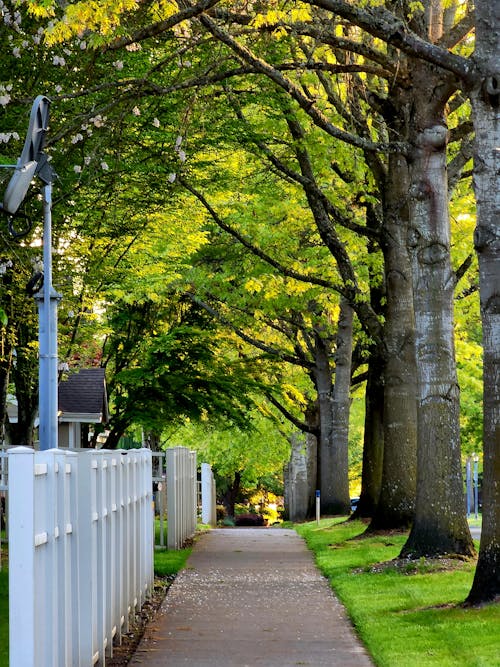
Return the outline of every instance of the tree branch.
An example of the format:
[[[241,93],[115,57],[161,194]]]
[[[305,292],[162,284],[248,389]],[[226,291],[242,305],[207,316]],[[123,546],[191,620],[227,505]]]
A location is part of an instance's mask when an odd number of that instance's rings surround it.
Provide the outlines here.
[[[198,16],[212,7],[217,4],[221,0],[201,0],[193,6],[186,7],[163,21],[152,24],[141,29],[128,37],[123,37],[117,40],[106,47],[106,50],[118,50],[131,44],[136,43],[163,33],[170,29],[181,22]]]
[[[223,221],[201,193],[192,186],[182,177],[178,176],[177,180],[182,186],[197,198],[210,214],[217,226],[224,230],[260,259],[274,268],[284,276],[303,282],[334,290],[342,294],[344,288],[329,281],[300,273],[286,267],[250,242],[239,232]]]
[[[424,40],[410,30],[404,22],[382,6],[372,7],[363,7],[345,0],[304,0],[309,4],[326,10],[347,20],[354,25],[386,43],[396,47],[408,55],[436,65],[456,75],[463,81],[470,83],[473,69],[470,61],[454,54],[442,47]]]
[[[408,148],[406,144],[398,142],[386,144],[369,141],[345,131],[333,125],[323,113],[315,105],[315,100],[304,94],[300,87],[284,76],[274,67],[254,54],[251,50],[239,43],[228,33],[221,28],[211,19],[206,15],[200,15],[197,20],[218,39],[234,51],[241,60],[250,64],[258,71],[264,75],[289,94],[313,121],[319,127],[333,137],[353,146],[366,150],[379,151],[383,152],[388,151],[406,152]]]
[[[470,11],[447,33],[438,41],[438,45],[446,49],[451,49],[459,43],[474,29],[475,17],[474,11]]]
[[[314,436],[319,437],[320,433],[319,427],[315,428],[306,423],[298,419],[290,412],[276,399],[268,392],[263,392],[268,401],[280,411],[285,417],[289,421],[300,430],[303,432],[309,433]]]
[[[191,292],[186,292],[186,296],[190,298],[192,301],[211,315],[218,321],[232,330],[240,338],[247,343],[271,356],[294,365],[299,366],[308,370],[312,367],[312,363],[303,360],[276,349],[249,335],[244,332],[238,327],[232,323],[214,308]]]

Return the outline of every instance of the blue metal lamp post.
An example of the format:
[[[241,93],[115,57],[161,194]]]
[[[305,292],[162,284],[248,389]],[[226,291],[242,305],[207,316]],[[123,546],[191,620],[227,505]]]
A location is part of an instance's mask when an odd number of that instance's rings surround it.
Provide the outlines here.
[[[4,196],[3,209],[8,215],[14,216],[26,195],[34,176],[38,175],[44,185],[42,189],[44,218],[43,245],[43,260],[44,274],[42,288],[34,295],[38,303],[39,321],[39,438],[41,451],[58,447],[58,367],[57,344],[57,305],[62,296],[54,290],[52,283],[52,192],[53,172],[43,151],[45,135],[48,125],[50,100],[41,94],[35,100],[32,107],[28,131],[24,147]]]

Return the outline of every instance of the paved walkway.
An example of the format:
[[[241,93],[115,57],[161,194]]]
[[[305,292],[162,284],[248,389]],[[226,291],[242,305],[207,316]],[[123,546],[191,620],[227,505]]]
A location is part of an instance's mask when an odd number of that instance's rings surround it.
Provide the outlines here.
[[[315,667],[372,667],[372,662],[354,634],[343,608],[332,593],[326,580],[314,566],[312,554],[308,551],[303,540],[292,530],[257,528],[230,528],[209,531],[198,539],[186,566],[173,583],[157,617],[149,627],[130,664],[154,667],[290,667],[300,665]]]

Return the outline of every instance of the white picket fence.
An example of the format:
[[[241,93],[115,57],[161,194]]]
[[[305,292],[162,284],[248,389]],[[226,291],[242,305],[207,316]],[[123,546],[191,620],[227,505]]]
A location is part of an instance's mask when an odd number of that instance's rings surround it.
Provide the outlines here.
[[[201,517],[203,523],[215,528],[217,523],[216,510],[216,485],[214,475],[211,466],[206,463],[201,463],[201,486],[202,508],[202,513]]]
[[[168,526],[167,539],[167,549],[180,549],[188,538],[195,534],[197,522],[197,461],[195,452],[183,447],[174,447],[166,450],[167,513]]]
[[[129,620],[141,607],[153,586],[153,529],[151,495],[151,452],[147,450],[114,451],[92,450],[75,452],[59,449],[37,452],[30,448],[19,447],[9,450],[9,541],[10,667],[90,667],[97,663],[103,666],[113,651],[113,641],[120,642],[122,634],[128,631]]]

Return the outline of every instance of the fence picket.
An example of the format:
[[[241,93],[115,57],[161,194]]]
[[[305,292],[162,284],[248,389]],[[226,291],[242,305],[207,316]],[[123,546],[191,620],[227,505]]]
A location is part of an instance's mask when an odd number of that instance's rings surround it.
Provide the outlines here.
[[[180,549],[188,538],[193,536],[196,530],[197,514],[197,490],[196,453],[182,447],[174,447],[166,450],[167,498],[167,518],[168,522],[167,545],[168,549]]]
[[[58,449],[39,452],[20,447],[9,450],[9,504],[10,656],[10,667],[89,667],[97,663],[105,665],[106,655],[111,655],[114,635],[120,640],[130,613],[135,613],[151,590],[153,582],[153,555],[151,493],[151,451],[135,450],[127,452],[90,451],[70,452]]]

